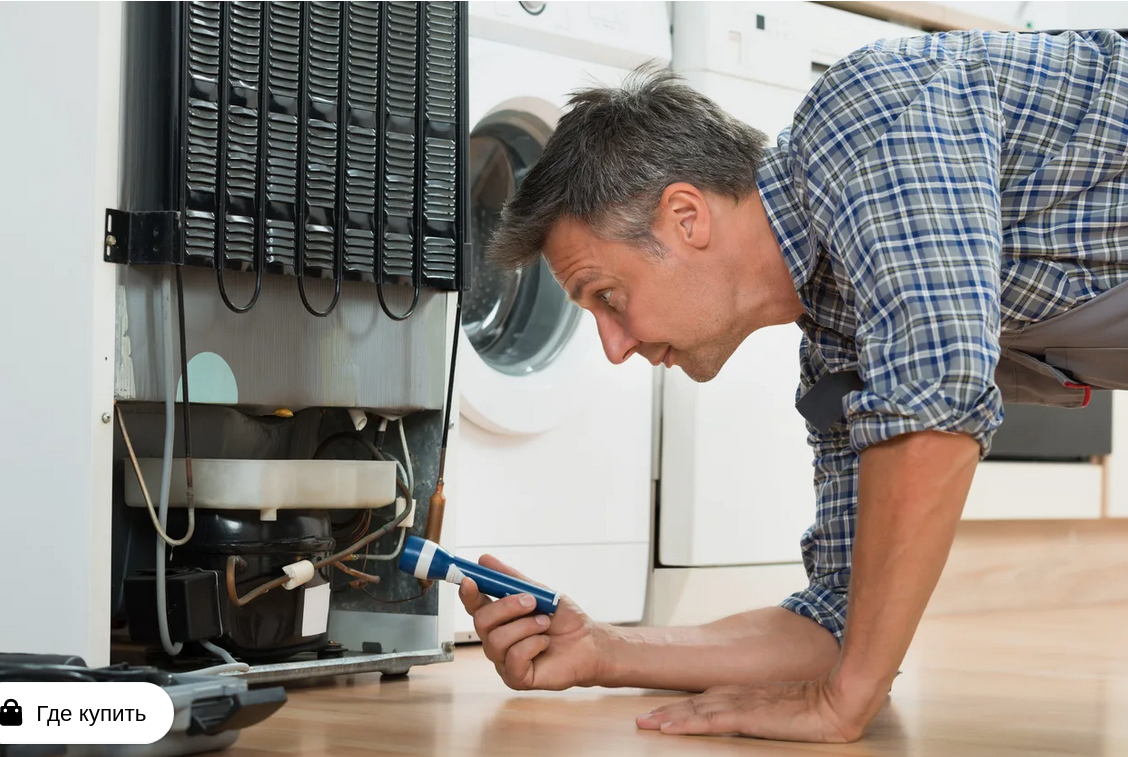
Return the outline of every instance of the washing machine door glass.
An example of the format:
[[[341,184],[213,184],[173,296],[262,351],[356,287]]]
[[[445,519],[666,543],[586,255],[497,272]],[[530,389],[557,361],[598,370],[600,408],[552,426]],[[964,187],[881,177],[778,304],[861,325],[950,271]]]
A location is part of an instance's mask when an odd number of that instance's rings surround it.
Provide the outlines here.
[[[463,327],[471,343],[486,364],[496,371],[511,375],[525,375],[543,369],[558,355],[574,332],[580,313],[579,308],[569,301],[542,259],[528,270],[516,274],[503,271],[486,261],[487,246],[505,202],[512,196],[529,170],[542,153],[551,130],[541,121],[525,113],[503,112],[493,114],[476,127],[470,136],[470,181],[472,250],[471,285],[463,306]]]

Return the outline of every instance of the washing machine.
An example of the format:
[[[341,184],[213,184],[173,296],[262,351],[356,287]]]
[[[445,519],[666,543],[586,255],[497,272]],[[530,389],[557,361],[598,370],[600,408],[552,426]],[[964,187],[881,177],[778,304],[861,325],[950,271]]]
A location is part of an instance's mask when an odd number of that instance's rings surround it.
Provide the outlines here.
[[[460,413],[457,431],[460,443],[458,516],[449,541],[456,553],[473,560],[488,552],[536,580],[570,596],[598,621],[633,622],[642,619],[650,555],[655,369],[641,357],[616,367],[605,358],[593,317],[569,302],[544,263],[518,276],[501,273],[483,257],[487,241],[501,209],[541,154],[573,90],[596,84],[618,84],[631,69],[651,60],[668,65],[671,51],[669,11],[665,2],[471,2],[469,57],[470,95],[470,186],[473,252],[471,287],[463,306],[458,378]],[[463,615],[456,625],[456,639],[473,639],[472,619]]]
[[[662,391],[660,493],[656,520],[657,550],[647,621],[658,625],[699,623],[764,604],[774,604],[806,584],[798,541],[814,517],[813,468],[805,426],[793,403],[799,376],[800,329],[791,323],[759,330],[744,342],[713,381],[698,385],[676,369],[666,374]],[[673,67],[686,81],[736,117],[767,134],[772,146],[817,78],[839,59],[874,40],[920,35],[921,31],[810,2],[674,2]]]

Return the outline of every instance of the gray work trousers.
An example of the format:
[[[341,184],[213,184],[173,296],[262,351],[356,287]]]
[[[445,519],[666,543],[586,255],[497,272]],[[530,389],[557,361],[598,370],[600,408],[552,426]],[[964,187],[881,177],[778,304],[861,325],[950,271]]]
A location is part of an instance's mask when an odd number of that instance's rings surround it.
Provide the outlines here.
[[[1078,408],[1088,404],[1092,389],[1128,390],[1128,281],[1066,312],[1000,335],[1000,360],[995,373],[995,380],[1006,403]],[[844,399],[849,392],[863,388],[856,370],[824,375],[796,404],[800,413],[817,428],[825,432],[844,415]]]

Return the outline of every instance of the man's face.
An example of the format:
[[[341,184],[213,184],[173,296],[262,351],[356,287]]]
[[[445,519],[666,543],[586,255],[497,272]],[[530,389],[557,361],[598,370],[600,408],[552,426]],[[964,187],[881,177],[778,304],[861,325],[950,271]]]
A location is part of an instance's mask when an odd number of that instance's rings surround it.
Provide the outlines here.
[[[548,234],[543,254],[557,281],[577,304],[594,314],[607,358],[619,365],[637,352],[654,365],[678,366],[692,379],[701,383],[713,379],[746,336],[734,318],[733,285],[710,252],[685,243],[682,231],[675,226],[656,227],[655,236],[668,248],[660,259],[630,244],[599,239],[584,223],[567,218],[557,223]]]

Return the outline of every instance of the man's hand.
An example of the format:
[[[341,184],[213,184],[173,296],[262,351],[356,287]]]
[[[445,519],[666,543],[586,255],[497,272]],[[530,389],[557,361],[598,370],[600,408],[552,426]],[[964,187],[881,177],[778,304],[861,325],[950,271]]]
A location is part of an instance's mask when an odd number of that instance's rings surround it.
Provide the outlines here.
[[[831,743],[846,743],[858,740],[863,734],[868,703],[835,690],[828,675],[810,682],[760,684],[749,686],[729,686],[713,688],[698,696],[661,708],[636,718],[637,727],[679,735],[737,735],[774,740]]]
[[[458,595],[474,621],[486,655],[508,686],[520,690],[537,689],[562,690],[572,686],[628,687],[703,692],[711,687],[772,681],[808,681],[828,673],[838,660],[840,647],[833,635],[814,621],[779,607],[768,607],[724,618],[701,626],[666,628],[621,628],[594,622],[570,600],[564,597],[552,618],[534,615],[534,607],[522,605],[518,595],[495,601],[481,594],[471,579],[464,579]],[[480,564],[528,581],[526,577],[492,557],[483,556]]]
[[[472,580],[467,578],[460,584],[459,595],[466,609],[473,617],[476,631],[482,642],[485,655],[494,665],[506,685],[517,690],[541,689],[562,690],[574,686],[597,686],[605,654],[606,631],[587,616],[568,597],[562,597],[554,616],[534,615],[535,603],[530,595],[515,595],[495,601],[480,593]],[[479,562],[484,566],[524,580],[529,579],[490,556],[483,556]]]

